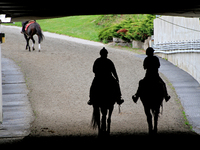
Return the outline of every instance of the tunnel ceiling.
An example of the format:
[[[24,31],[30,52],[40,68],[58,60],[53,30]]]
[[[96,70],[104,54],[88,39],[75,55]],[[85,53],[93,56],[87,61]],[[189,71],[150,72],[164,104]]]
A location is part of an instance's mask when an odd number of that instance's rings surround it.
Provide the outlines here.
[[[44,19],[58,17],[78,15],[84,15],[107,14],[147,14],[170,15],[175,16],[196,17],[200,17],[200,0],[192,3],[182,3],[184,4],[171,3],[167,1],[169,3],[165,3],[165,1],[160,2],[146,1],[123,1],[125,2],[119,1],[92,1],[85,2],[87,1],[74,1],[76,0],[68,1],[60,1],[58,0],[53,2],[51,1],[28,0],[24,1],[20,0],[7,0],[3,2],[0,0],[0,14],[6,14],[6,17],[11,17],[13,22],[15,22],[33,19]]]

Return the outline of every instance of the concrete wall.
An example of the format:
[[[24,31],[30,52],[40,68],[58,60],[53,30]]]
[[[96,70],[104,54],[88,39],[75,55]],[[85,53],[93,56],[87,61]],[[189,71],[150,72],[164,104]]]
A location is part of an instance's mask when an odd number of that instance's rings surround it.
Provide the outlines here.
[[[191,75],[200,83],[200,53],[181,53],[171,54],[167,54],[157,53],[159,54],[155,54],[157,55],[165,59],[166,59],[171,62],[178,67],[189,73]]]
[[[154,42],[155,44],[164,43],[168,43],[172,41],[183,41],[192,40],[196,40],[200,39],[200,32],[192,31],[194,30],[189,30],[188,28],[200,31],[199,18],[193,18],[179,17],[165,16],[161,16],[161,17],[154,19]],[[184,27],[186,28],[183,28]]]
[[[199,18],[193,18],[177,17],[167,16],[163,16],[154,20],[154,45],[155,51],[157,48],[157,52],[156,54],[166,59],[171,62],[178,67],[182,69],[190,74],[200,83],[200,47],[198,47],[198,44],[200,44],[200,36],[200,32]],[[198,31],[193,31],[195,30],[199,30]],[[180,44],[180,43],[184,43],[185,44]],[[175,43],[179,43],[179,45],[177,44]]]

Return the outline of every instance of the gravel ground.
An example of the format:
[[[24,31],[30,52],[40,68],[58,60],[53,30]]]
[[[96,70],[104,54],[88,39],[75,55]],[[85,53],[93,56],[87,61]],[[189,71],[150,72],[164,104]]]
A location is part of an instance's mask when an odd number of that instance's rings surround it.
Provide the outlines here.
[[[2,27],[2,32],[5,32],[6,36],[6,43],[2,44],[2,56],[8,58],[12,59],[20,66],[22,71],[25,75],[28,88],[30,90],[29,97],[35,117],[34,121],[31,128],[31,136],[57,136],[80,135],[96,135],[97,131],[91,129],[90,124],[92,113],[92,107],[87,105],[89,89],[94,76],[92,72],[92,67],[95,60],[99,55],[99,50],[103,47],[99,46],[79,44],[72,41],[51,38],[46,36],[41,45],[41,52],[37,52],[37,43],[35,47],[36,51],[32,52],[25,51],[25,39],[18,28],[12,28]],[[107,47],[109,52],[108,56],[114,63],[119,77],[123,98],[125,99],[125,103],[121,106],[121,114],[118,113],[118,106],[116,105],[112,116],[111,133],[112,135],[119,134],[145,134],[148,132],[146,118],[141,101],[136,104],[133,103],[131,97],[137,90],[139,80],[143,78],[145,73],[142,67],[142,60],[136,57],[134,53],[123,50],[119,50]],[[191,133],[189,127],[185,125],[185,121],[182,114],[182,108],[176,95],[169,82],[167,85],[168,91],[172,98],[168,103],[164,102],[164,108],[163,113],[159,118],[158,133]],[[167,78],[162,76],[166,81]]]

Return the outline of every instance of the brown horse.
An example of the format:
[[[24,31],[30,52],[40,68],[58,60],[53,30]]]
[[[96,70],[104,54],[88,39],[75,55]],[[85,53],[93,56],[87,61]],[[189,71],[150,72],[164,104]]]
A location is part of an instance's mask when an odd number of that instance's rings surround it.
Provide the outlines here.
[[[31,24],[30,24],[27,29],[28,30],[25,30],[24,36],[27,42],[26,49],[26,51],[29,47],[29,51],[31,51],[30,48],[29,44],[29,40],[31,39],[33,43],[32,45],[32,49],[34,52],[35,48],[34,47],[35,41],[33,37],[35,34],[38,36],[38,40],[39,46],[38,44],[39,51],[38,49],[39,53],[41,48],[40,44],[44,37],[44,35],[42,33],[40,25],[36,22],[35,22]]]

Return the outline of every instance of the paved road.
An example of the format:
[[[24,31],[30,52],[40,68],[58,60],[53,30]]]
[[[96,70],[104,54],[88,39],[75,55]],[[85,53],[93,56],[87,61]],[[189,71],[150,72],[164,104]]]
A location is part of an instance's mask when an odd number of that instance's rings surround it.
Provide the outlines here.
[[[6,43],[2,44],[2,56],[14,60],[20,67],[25,76],[29,91],[30,91],[28,95],[35,116],[35,120],[32,124],[30,136],[51,136],[84,135],[96,135],[97,131],[92,130],[90,127],[90,122],[92,114],[92,107],[87,105],[89,89],[93,78],[92,67],[94,61],[99,55],[99,51],[103,45],[98,43],[86,44],[82,41],[79,43],[63,39],[53,38],[48,34],[44,34],[46,35],[45,39],[41,45],[42,49],[40,53],[36,51],[32,52],[25,51],[25,41],[18,28],[13,28],[11,29],[3,26],[2,31],[6,33]],[[109,53],[108,57],[114,62],[119,78],[123,97],[125,101],[121,108],[122,113],[118,115],[118,109],[117,104],[113,113],[112,121],[111,134],[147,134],[147,128],[146,118],[141,101],[137,105],[132,102],[131,97],[135,92],[137,88],[139,79],[143,78],[145,72],[142,68],[142,59],[136,57],[134,53],[126,51],[108,48]],[[166,77],[162,76],[166,80],[168,91],[172,98],[168,103],[164,102],[164,107],[163,114],[159,118],[158,132],[174,134],[178,133],[185,134],[193,134],[190,130],[188,126],[185,125],[180,104],[176,94],[168,82]]]

